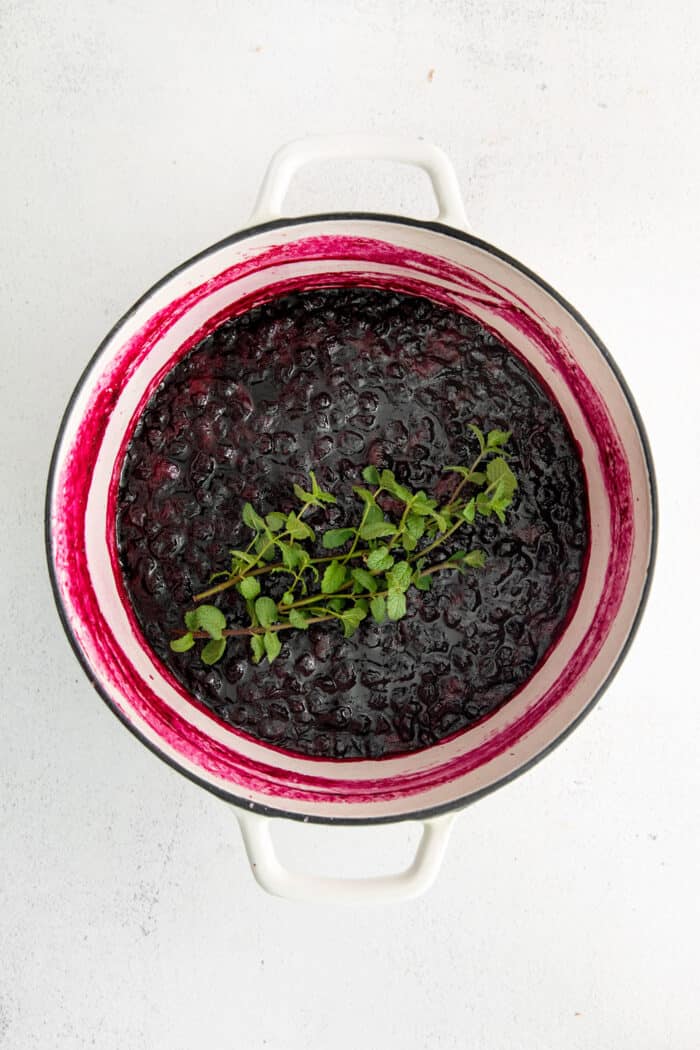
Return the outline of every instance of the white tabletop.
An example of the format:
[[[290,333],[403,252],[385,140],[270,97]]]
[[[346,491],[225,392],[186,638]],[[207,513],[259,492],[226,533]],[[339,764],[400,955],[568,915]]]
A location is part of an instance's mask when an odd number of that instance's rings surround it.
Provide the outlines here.
[[[3,109],[1,470],[4,597],[0,729],[0,1050],[192,1050],[358,1050],[555,1050],[695,1050],[700,1026],[697,961],[700,762],[698,687],[698,286],[698,7],[688,2],[356,0],[121,2],[3,4],[0,103]],[[144,290],[179,262],[245,223],[268,158],[278,144],[303,134],[342,130],[422,136],[443,146],[454,162],[474,230],[542,274],[587,317],[622,366],[647,424],[659,474],[662,532],[656,579],[646,617],[627,661],[598,707],[567,741],[534,770],[461,814],[437,886],[417,902],[383,909],[290,905],[266,896],[253,883],[230,808],[163,765],[127,733],[90,688],[65,640],[51,600],[43,553],[42,502],[49,455],[62,410],[88,357],[109,327]],[[353,208],[431,215],[427,180],[408,169],[364,162],[321,165],[300,175],[287,201],[292,212]],[[317,870],[387,872],[407,859],[418,832],[409,825],[360,831],[284,825],[276,833],[284,858]]]

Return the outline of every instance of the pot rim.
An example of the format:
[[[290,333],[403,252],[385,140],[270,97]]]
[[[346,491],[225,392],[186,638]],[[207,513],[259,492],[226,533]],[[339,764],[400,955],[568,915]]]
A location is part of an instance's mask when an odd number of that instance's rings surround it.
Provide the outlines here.
[[[658,538],[658,495],[655,471],[647,433],[636,402],[619,367],[604,343],[583,316],[558,292],[534,271],[507,253],[473,234],[437,221],[415,219],[392,214],[349,210],[279,218],[240,229],[185,260],[157,281],[125,311],[103,338],[83,369],[64,410],[51,456],[44,505],[44,542],[50,581],[55,605],[65,633],[85,674],[106,705],[142,744],[174,770],[221,799],[246,810],[270,817],[286,818],[304,823],[358,826],[422,820],[460,810],[517,778],[532,768],[564,741],[592,710],[615,677],[635,637],[645,609],[655,569]],[[144,735],[114,703],[97,679],[71,627],[60,595],[52,553],[51,507],[58,459],[69,417],[91,370],[106,346],[129,318],[158,291],[181,272],[224,247],[241,241],[257,233],[316,222],[356,220],[380,221],[442,233],[482,249],[519,271],[551,296],[579,325],[602,355],[618,383],[631,412],[643,452],[650,499],[650,528],[648,561],[638,604],[625,641],[602,683],[572,722],[529,760],[492,783],[465,796],[439,805],[396,815],[352,817],[294,812],[253,802],[209,782],[178,763]]]

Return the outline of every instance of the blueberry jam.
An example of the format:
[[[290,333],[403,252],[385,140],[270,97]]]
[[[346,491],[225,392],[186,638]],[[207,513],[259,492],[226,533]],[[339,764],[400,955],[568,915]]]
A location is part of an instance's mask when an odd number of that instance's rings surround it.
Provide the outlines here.
[[[374,758],[425,748],[479,720],[505,702],[529,678],[560,633],[576,595],[585,563],[588,539],[586,494],[579,455],[559,408],[521,360],[473,320],[419,297],[353,287],[291,294],[271,301],[223,324],[191,350],[154,391],[128,445],[118,497],[117,541],[125,585],[140,626],[155,653],[187,691],[224,721],[261,741],[304,755],[343,759]],[[294,509],[293,482],[308,486],[309,469],[339,502],[308,519],[326,529],[354,522],[360,505],[351,493],[365,464],[391,468],[400,482],[445,498],[458,480],[441,465],[471,462],[478,450],[467,424],[513,430],[509,446],[519,487],[505,524],[478,517],[471,537],[459,532],[442,550],[481,547],[489,559],[483,570],[438,573],[429,592],[410,591],[407,618],[379,626],[368,618],[350,640],[328,624],[281,633],[282,652],[273,664],[253,665],[246,640],[230,639],[225,657],[213,667],[204,666],[196,652],[172,653],[167,642],[182,629],[183,613],[214,571],[228,568],[230,548],[246,547],[251,533],[240,521],[243,503],[250,500],[260,512]],[[231,622],[244,622],[242,599],[229,589],[216,600]],[[266,593],[279,600],[285,577],[267,577]]]

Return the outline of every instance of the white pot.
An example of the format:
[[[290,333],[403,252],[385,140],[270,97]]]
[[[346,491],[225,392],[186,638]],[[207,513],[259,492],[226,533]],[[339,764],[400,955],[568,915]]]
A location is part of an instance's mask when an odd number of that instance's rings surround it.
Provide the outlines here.
[[[534,273],[490,245],[464,232],[465,218],[454,172],[442,152],[424,143],[345,137],[294,142],[277,153],[265,178],[251,226],[201,253],[160,281],[118,322],[99,348],[75,390],[62,423],[52,462],[47,502],[49,562],[59,612],[78,657],[100,694],[128,727],[157,754],[198,783],[235,804],[256,878],[270,891],[284,896],[344,899],[404,897],[421,893],[436,875],[454,812],[528,768],[567,734],[593,704],[623,659],[642,609],[650,579],[655,539],[654,483],[650,455],[636,407],[610,355],[580,315]],[[115,528],[116,491],[123,455],[137,418],[155,386],[182,355],[225,318],[267,298],[293,289],[349,283],[386,287],[427,296],[483,322],[527,361],[549,388],[567,420],[582,454],[591,516],[589,557],[577,606],[557,644],[524,687],[490,717],[445,742],[411,754],[374,761],[330,761],[291,754],[253,740],[217,720],[184,691],[146,645],[128,603],[118,567]],[[318,157],[359,155],[387,157],[420,166],[430,174],[440,210],[436,223],[355,212],[280,219],[282,200],[297,167]],[[277,816],[332,823],[367,823],[412,819],[424,822],[424,836],[412,867],[400,875],[362,880],[330,880],[288,872],[277,861],[269,837],[269,818]]]

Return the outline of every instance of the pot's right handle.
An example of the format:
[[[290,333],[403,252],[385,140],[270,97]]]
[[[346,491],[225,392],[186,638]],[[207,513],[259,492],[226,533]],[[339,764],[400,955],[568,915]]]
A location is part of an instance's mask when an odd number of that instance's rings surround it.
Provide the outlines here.
[[[368,158],[390,160],[418,167],[425,171],[430,178],[438,206],[438,220],[461,229],[469,228],[456,174],[450,160],[441,149],[423,140],[348,134],[309,137],[292,141],[281,147],[274,155],[263,179],[250,222],[255,224],[281,218],[283,201],[293,177],[300,168],[313,161],[335,158]]]
[[[252,872],[259,885],[270,894],[292,900],[313,902],[328,901],[345,904],[396,902],[417,897],[428,889],[437,877],[445,852],[454,816],[449,814],[422,820],[423,832],[414,859],[408,868],[396,874],[358,878],[325,877],[291,870],[284,867],[277,856],[271,836],[271,819],[261,814],[242,810],[236,813]]]

